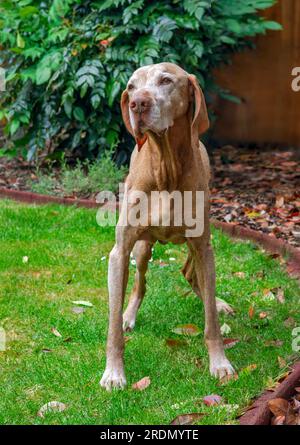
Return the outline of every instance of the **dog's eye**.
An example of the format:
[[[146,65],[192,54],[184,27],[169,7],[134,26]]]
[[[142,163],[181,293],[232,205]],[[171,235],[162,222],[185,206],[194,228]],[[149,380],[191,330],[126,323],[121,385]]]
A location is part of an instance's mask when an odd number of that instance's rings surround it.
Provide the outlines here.
[[[130,91],[134,89],[134,86],[131,82],[127,87],[128,90]]]
[[[172,83],[172,79],[169,78],[169,77],[165,77],[161,79],[160,82],[161,85],[167,85]]]

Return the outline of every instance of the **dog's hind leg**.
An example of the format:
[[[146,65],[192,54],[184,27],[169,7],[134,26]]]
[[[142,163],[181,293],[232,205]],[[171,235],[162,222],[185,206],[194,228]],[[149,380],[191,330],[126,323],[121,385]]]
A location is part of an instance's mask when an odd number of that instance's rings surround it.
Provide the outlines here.
[[[137,313],[140,306],[143,300],[145,294],[146,288],[146,280],[145,276],[147,271],[148,263],[151,258],[152,252],[152,245],[149,241],[140,240],[135,243],[133,250],[133,256],[136,262],[136,268],[135,281],[133,289],[129,299],[128,305],[123,315],[123,328],[124,332],[130,331],[134,328],[136,320]]]
[[[192,254],[189,252],[188,256],[184,265],[181,271],[186,279],[188,281],[196,295],[203,300],[198,284],[198,283],[194,261]],[[234,311],[230,305],[224,301],[220,299],[216,298],[216,305],[218,313],[234,314]]]

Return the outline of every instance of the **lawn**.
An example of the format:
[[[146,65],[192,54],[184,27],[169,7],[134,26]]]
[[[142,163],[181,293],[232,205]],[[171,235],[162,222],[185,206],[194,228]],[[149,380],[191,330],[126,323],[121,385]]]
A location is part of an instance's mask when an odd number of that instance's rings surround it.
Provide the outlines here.
[[[201,412],[206,415],[198,423],[207,424],[236,423],[235,417],[253,398],[285,372],[284,359],[288,364],[292,353],[292,325],[299,324],[299,288],[295,280],[289,279],[278,261],[265,254],[253,244],[232,242],[228,237],[214,230],[213,237],[217,267],[217,295],[235,307],[236,316],[221,315],[220,320],[222,325],[226,322],[232,330],[226,336],[240,340],[226,352],[239,374],[239,378],[222,386],[209,375],[207,354],[202,335],[187,338],[186,344],[180,347],[169,347],[165,339],[181,337],[171,332],[178,324],[193,323],[204,331],[203,303],[189,291],[189,287],[179,272],[185,256],[185,247],[155,245],[153,259],[149,266],[147,294],[139,314],[135,330],[126,344],[125,363],[128,385],[124,391],[105,392],[98,384],[105,365],[105,347],[108,311],[106,282],[108,254],[114,242],[114,229],[96,226],[96,211],[51,205],[47,206],[27,206],[8,201],[0,201],[0,324],[7,332],[7,350],[0,353],[0,424],[167,424],[178,415],[191,412]],[[67,404],[67,409],[59,413],[47,413],[44,418],[37,417],[37,412],[41,406],[53,399]],[[225,403],[216,407],[203,406],[202,397],[211,394],[220,394]],[[131,390],[131,384],[146,376],[150,377],[151,385],[142,392]],[[94,304],[79,314],[74,312],[73,300],[86,300]],[[281,287],[284,291],[285,303],[279,303],[267,290]],[[134,267],[131,263],[130,285],[133,279]],[[61,338],[53,334],[53,327],[60,333]]]

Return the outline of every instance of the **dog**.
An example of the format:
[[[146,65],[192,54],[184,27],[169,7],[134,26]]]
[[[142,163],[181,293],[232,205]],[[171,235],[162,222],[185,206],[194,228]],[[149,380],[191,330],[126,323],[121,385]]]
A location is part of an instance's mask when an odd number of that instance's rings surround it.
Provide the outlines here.
[[[151,259],[153,246],[156,241],[163,243],[170,242],[177,244],[188,243],[188,257],[182,271],[195,293],[203,300],[205,311],[205,340],[208,350],[211,374],[219,379],[230,378],[234,373],[234,369],[225,355],[218,319],[218,311],[232,312],[231,307],[224,302],[215,298],[215,268],[209,224],[209,185],[210,169],[208,156],[205,148],[198,138],[210,127],[204,96],[195,76],[188,73],[180,67],[172,63],[160,63],[139,68],[134,72],[121,96],[121,110],[125,126],[137,142],[131,157],[129,173],[125,183],[124,201],[116,228],[116,240],[109,257],[108,278],[109,300],[109,322],[106,359],[106,368],[100,382],[101,386],[109,390],[113,388],[123,388],[126,384],[123,355],[124,351],[123,331],[129,331],[134,328],[137,314],[145,293],[147,262]],[[147,204],[143,222],[139,224],[131,224],[137,211],[135,207],[139,201],[136,197],[141,191],[144,196],[149,197],[153,191],[171,193],[176,191],[182,194],[186,191],[194,193],[192,201],[192,211],[195,216],[195,191],[203,191],[203,230],[199,236],[191,236],[185,223],[174,225],[174,205],[171,209],[171,224],[167,226],[162,224],[165,210],[163,203],[158,206]],[[136,269],[135,282],[127,308],[122,316],[125,291],[127,286],[130,255],[132,251],[136,261]]]

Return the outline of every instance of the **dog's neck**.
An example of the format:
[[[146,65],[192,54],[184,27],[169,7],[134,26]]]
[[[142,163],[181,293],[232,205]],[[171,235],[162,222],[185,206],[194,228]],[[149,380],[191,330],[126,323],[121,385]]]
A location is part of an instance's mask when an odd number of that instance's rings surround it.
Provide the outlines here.
[[[189,117],[186,115],[177,119],[172,127],[171,127],[161,135],[157,135],[151,132],[148,133],[148,149],[151,154],[151,166],[155,177],[157,188],[160,191],[166,190],[171,191],[177,190],[178,185],[184,171],[189,164],[192,157],[192,148],[191,141]]]

